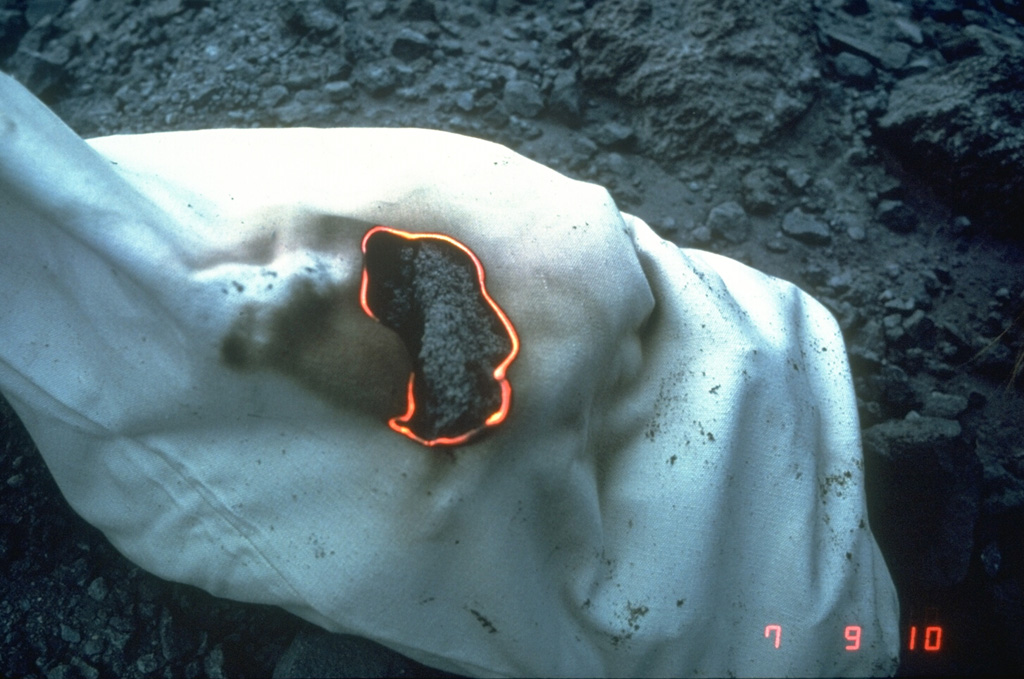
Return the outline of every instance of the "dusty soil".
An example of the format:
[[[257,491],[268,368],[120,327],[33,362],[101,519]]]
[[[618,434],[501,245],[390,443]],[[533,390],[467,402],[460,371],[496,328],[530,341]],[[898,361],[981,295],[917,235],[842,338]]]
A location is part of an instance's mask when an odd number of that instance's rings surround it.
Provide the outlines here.
[[[0,68],[15,75],[83,136],[230,126],[424,126],[495,139],[571,176],[607,185],[622,209],[635,213],[679,245],[714,250],[801,285],[833,310],[847,339],[863,425],[872,524],[900,592],[904,640],[901,673],[994,673],[1024,664],[1024,380],[1021,376],[1024,326],[1024,3],[1019,0],[631,0],[581,1],[333,0],[298,2],[223,0],[10,0],[0,3]],[[379,672],[430,673],[427,669],[352,639],[334,639],[276,609],[234,603],[155,578],[131,565],[68,508],[16,417],[3,402],[0,412],[0,675],[58,677],[226,677]],[[911,627],[943,626],[943,650],[908,649]]]

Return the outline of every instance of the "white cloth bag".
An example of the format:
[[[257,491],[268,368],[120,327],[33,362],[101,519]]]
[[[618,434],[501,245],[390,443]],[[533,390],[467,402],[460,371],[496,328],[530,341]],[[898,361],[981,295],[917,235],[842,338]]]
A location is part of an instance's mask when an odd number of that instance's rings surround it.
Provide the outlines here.
[[[892,582],[867,524],[857,413],[842,339],[830,313],[799,289],[720,256],[675,247],[617,208],[605,190],[564,177],[495,144],[441,132],[407,129],[214,130],[81,140],[12,79],[0,75],[0,387],[25,423],[69,503],[131,560],[162,577],[196,585],[222,597],[279,605],[328,629],[371,638],[431,666],[474,675],[861,675],[894,672],[898,654],[898,606]],[[392,431],[386,424],[410,369],[400,341],[359,309],[360,237],[375,224],[448,234],[471,248],[486,268],[487,289],[516,327],[522,347],[507,373],[513,392],[508,419],[490,433],[458,448],[427,448]],[[248,357],[243,368],[225,361],[230,347]]]

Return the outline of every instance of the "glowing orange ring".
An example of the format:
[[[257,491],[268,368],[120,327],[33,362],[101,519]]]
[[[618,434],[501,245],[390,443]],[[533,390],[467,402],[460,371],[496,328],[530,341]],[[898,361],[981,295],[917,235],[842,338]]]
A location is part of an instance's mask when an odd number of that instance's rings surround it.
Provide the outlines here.
[[[410,373],[407,389],[407,408],[404,414],[389,419],[388,424],[395,431],[428,447],[443,445],[456,445],[464,443],[484,429],[498,425],[507,418],[512,390],[506,375],[508,367],[517,355],[519,348],[518,336],[509,318],[488,293],[485,284],[485,272],[482,263],[468,247],[447,235],[435,233],[412,233],[379,224],[367,231],[361,242],[361,248],[364,258],[360,290],[360,303],[365,313],[375,320],[379,320],[370,308],[367,300],[369,281],[369,276],[365,262],[368,241],[373,235],[383,232],[411,240],[429,239],[442,241],[457,248],[468,256],[475,266],[481,294],[507,331],[511,342],[511,351],[492,373],[500,388],[501,400],[500,407],[486,418],[483,425],[458,436],[424,439],[418,436],[406,425],[412,418],[416,409],[413,387],[415,373]]]

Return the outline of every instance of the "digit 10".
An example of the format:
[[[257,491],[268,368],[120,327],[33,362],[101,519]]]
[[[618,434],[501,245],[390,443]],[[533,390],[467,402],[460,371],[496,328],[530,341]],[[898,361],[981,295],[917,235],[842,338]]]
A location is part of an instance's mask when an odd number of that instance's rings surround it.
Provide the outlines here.
[[[942,641],[942,628],[939,626],[929,626],[925,628],[924,637],[923,650],[932,652],[940,650]],[[910,630],[910,636],[908,646],[908,650],[916,650],[917,626],[912,626]]]

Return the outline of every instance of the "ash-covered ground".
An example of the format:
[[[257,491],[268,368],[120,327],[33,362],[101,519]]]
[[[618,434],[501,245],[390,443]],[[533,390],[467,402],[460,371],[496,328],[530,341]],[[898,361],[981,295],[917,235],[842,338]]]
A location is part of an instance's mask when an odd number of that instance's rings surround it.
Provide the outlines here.
[[[1020,0],[335,0],[310,1],[234,0],[9,0],[0,3],[0,68],[15,75],[83,136],[218,127],[295,126],[417,126],[444,129],[499,141],[570,176],[608,186],[618,204],[682,246],[713,250],[799,284],[833,310],[847,339],[862,421],[872,525],[901,595],[904,673],[994,673],[1024,664],[1024,376],[1024,3]],[[430,670],[351,639],[334,639],[279,610],[216,599],[194,588],[165,582],[132,566],[69,509],[10,408],[0,406],[0,675],[27,677],[227,677],[389,673],[424,674]],[[909,649],[909,629],[943,626],[942,650]]]

